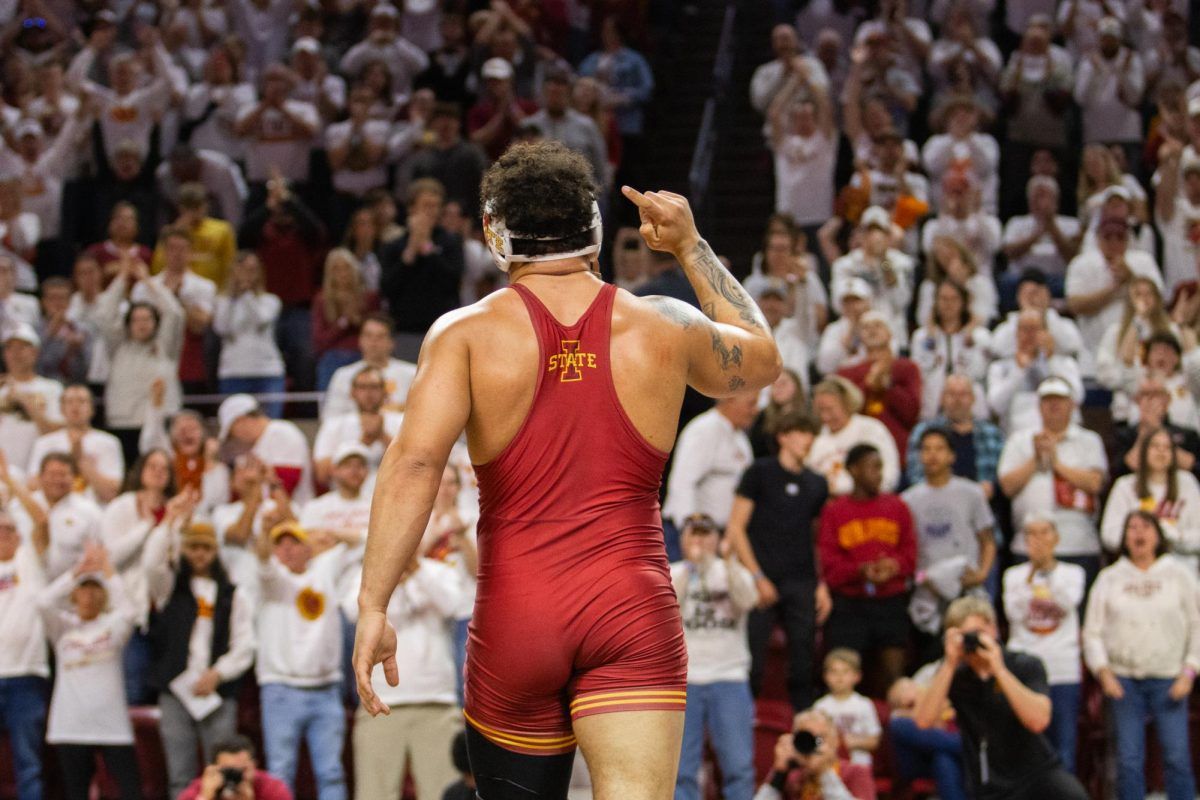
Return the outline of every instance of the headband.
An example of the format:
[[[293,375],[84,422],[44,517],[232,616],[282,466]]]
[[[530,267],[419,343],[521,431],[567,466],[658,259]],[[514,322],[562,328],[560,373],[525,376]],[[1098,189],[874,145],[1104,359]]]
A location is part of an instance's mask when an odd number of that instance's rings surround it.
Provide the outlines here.
[[[533,263],[595,254],[599,253],[604,232],[598,202],[592,201],[592,219],[587,227],[567,236],[536,236],[511,231],[505,226],[504,221],[493,214],[494,205],[490,201],[486,204],[483,220],[484,239],[498,268],[506,274],[513,263]],[[561,241],[590,230],[592,240],[587,246],[568,251],[530,255],[519,252],[524,242],[550,242]]]

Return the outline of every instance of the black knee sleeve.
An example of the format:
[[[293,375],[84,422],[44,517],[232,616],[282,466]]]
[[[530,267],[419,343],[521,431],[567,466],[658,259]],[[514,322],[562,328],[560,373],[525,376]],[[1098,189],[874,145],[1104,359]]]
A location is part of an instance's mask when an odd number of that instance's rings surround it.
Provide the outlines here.
[[[574,757],[574,752],[549,756],[534,756],[509,751],[490,741],[468,724],[466,729],[468,754],[479,800],[565,800],[569,787]]]

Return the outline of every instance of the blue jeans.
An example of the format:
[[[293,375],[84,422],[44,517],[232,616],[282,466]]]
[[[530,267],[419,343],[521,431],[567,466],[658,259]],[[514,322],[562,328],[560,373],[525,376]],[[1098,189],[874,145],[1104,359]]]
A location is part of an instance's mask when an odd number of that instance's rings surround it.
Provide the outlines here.
[[[1191,767],[1188,731],[1188,698],[1173,702],[1168,695],[1173,679],[1133,679],[1118,677],[1125,696],[1119,700],[1109,700],[1114,719],[1117,750],[1117,795],[1120,800],[1141,800],[1146,792],[1144,768],[1145,758],[1145,723],[1148,716],[1152,717],[1162,749],[1168,800],[1195,800],[1196,789]]]
[[[268,771],[282,780],[294,791],[299,747],[302,737],[306,743],[318,789],[318,800],[347,800],[346,779],[341,758],[345,731],[345,713],[338,684],[308,689],[297,688],[281,684],[265,684],[260,689],[263,737]]]
[[[892,716],[888,724],[889,736],[900,774],[908,783],[917,778],[930,777],[936,784],[938,796],[943,800],[967,800],[962,764],[961,734],[940,729],[919,729],[911,717]]]
[[[361,353],[356,349],[331,349],[323,353],[318,359],[316,370],[317,376],[316,391],[326,391],[335,371],[341,367],[354,363],[361,359]]]
[[[132,706],[149,705],[155,703],[155,693],[147,686],[146,677],[151,665],[152,657],[151,645],[148,635],[140,630],[135,629],[123,651],[123,671],[127,705]]]
[[[684,731],[679,771],[674,796],[675,800],[700,800],[699,776],[706,730],[724,780],[722,796],[725,800],[750,800],[754,794],[753,735],[754,702],[747,681],[704,684],[688,684]]]
[[[221,378],[218,383],[220,393],[225,394],[245,393],[250,394],[283,393],[286,389],[286,379],[282,376],[262,376],[258,377],[237,377]],[[284,402],[280,400],[272,400],[259,403],[263,411],[271,419],[280,419],[283,414]]]
[[[312,340],[312,330],[311,309],[306,306],[292,306],[283,308],[276,323],[275,334],[276,342],[286,363],[286,374],[291,376],[296,391],[306,391],[312,389],[314,384],[314,356]]]
[[[1045,734],[1058,753],[1065,769],[1074,774],[1075,768],[1078,716],[1081,699],[1081,687],[1079,683],[1050,685],[1050,697],[1052,704],[1052,719]]]
[[[0,678],[0,728],[7,731],[13,758],[13,766],[18,800],[42,800],[42,746],[47,710],[48,683],[44,678],[33,676]]]

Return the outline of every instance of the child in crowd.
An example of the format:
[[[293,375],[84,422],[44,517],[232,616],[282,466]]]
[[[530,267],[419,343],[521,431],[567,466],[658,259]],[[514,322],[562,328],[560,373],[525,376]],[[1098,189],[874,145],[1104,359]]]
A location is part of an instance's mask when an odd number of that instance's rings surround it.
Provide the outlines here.
[[[873,765],[873,752],[878,748],[882,730],[877,712],[872,701],[854,690],[862,679],[861,662],[858,653],[847,648],[836,648],[828,653],[824,660],[823,675],[829,693],[817,701],[814,707],[830,716],[833,720],[849,753],[851,762],[869,767]]]

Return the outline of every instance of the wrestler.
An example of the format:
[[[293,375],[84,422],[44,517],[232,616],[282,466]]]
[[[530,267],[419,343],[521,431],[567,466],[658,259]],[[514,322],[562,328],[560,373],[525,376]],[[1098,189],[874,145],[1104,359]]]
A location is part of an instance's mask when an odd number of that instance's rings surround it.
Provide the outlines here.
[[[423,345],[401,429],[382,460],[371,514],[354,657],[359,696],[367,713],[388,713],[371,686],[374,665],[396,686],[395,637],[385,610],[423,535],[450,449],[464,429],[480,487],[478,594],[468,642],[465,704],[470,758],[481,800],[565,799],[576,745],[587,759],[597,800],[666,800],[672,796],[680,749],[686,691],[686,656],[681,623],[665,557],[657,496],[686,385],[717,398],[770,385],[780,370],[780,357],[765,322],[751,299],[699,236],[686,199],[674,193],[622,191],[641,213],[641,234],[651,248],[672,253],[682,265],[705,313],[666,297],[638,298],[601,281],[596,263],[601,235],[590,168],[582,157],[551,141],[514,146],[489,169],[483,184],[485,239],[511,286],[437,320]]]

